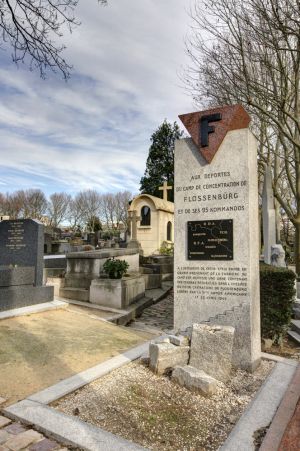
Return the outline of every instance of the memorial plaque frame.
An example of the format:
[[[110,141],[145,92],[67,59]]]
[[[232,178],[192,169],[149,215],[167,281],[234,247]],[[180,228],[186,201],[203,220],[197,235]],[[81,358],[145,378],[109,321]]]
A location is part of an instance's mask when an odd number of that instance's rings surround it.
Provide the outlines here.
[[[234,257],[233,223],[233,219],[224,219],[222,220],[212,220],[190,221],[187,222],[187,256],[188,260],[209,261],[231,261]]]

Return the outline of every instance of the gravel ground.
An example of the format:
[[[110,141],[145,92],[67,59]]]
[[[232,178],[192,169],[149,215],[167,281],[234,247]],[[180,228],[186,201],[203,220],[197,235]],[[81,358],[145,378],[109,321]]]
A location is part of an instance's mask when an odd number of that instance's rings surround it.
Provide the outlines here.
[[[96,381],[53,404],[59,410],[72,415],[76,415],[83,420],[93,424],[152,450],[165,451],[199,451],[216,450],[222,444],[247,405],[264,380],[275,363],[264,360],[259,368],[253,375],[239,370],[232,373],[231,379],[227,384],[219,383],[217,393],[209,398],[191,392],[175,384],[167,377],[156,376],[142,363],[138,361],[125,366]]]

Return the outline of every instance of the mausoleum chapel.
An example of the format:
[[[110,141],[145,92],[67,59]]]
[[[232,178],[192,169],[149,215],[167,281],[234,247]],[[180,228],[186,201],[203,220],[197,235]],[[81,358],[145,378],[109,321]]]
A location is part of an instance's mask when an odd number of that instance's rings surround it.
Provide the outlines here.
[[[137,226],[137,241],[140,243],[142,255],[147,256],[159,252],[159,250],[164,243],[171,246],[174,240],[174,203],[148,194],[142,194],[134,198],[128,210],[129,214],[135,211],[138,219]]]

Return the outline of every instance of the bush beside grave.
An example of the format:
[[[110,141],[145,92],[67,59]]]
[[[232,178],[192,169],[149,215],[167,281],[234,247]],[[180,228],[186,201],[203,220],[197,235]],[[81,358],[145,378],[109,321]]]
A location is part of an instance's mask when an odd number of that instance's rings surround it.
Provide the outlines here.
[[[265,264],[260,264],[260,292],[261,314],[261,332],[263,338],[269,338],[278,342],[286,332],[290,323],[292,312],[293,302],[295,293],[294,284],[296,276],[294,272],[285,268],[280,268]]]
[[[129,264],[124,260],[120,260],[112,258],[109,258],[104,264],[103,266],[104,272],[108,275],[110,279],[121,279],[126,273],[129,267]]]

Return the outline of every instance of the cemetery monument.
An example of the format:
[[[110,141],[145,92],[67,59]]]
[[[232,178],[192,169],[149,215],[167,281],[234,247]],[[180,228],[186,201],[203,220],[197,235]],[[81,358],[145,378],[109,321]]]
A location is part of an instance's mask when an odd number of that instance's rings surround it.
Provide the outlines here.
[[[272,172],[271,167],[266,165],[265,168],[264,183],[262,197],[262,206],[263,228],[264,257],[264,262],[271,265],[271,247],[276,244],[276,214],[274,202],[274,197],[272,185]]]
[[[196,323],[211,325],[234,326],[233,365],[252,371],[259,364],[261,353],[260,328],[258,218],[257,146],[255,138],[249,130],[250,117],[242,106],[234,105],[179,116],[192,138],[177,140],[175,148],[175,209],[174,314],[175,330],[181,330]]]
[[[53,287],[43,286],[43,272],[44,262],[43,258],[44,244],[44,225],[35,220],[29,219],[21,219],[17,220],[5,220],[0,222],[0,311],[53,301]]]

